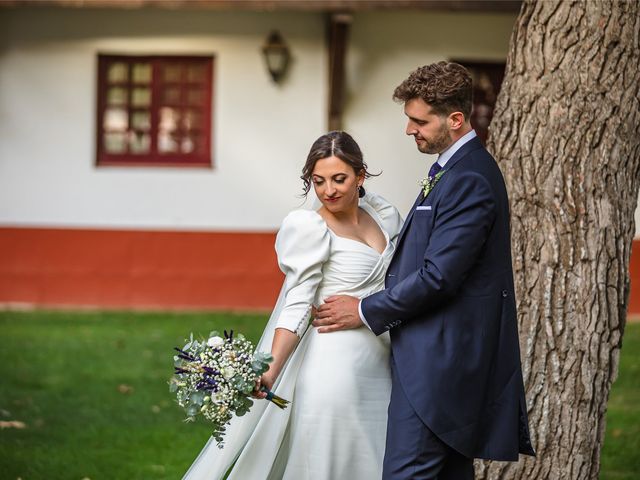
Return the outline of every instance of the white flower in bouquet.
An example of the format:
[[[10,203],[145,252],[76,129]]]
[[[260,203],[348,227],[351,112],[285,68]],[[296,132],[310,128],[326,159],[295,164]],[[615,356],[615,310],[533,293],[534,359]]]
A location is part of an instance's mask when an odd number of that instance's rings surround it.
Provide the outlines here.
[[[269,364],[273,359],[271,355],[260,352],[252,353],[255,347],[242,335],[224,331],[224,339],[215,332],[211,332],[209,340],[199,342],[190,337],[190,341],[182,348],[175,348],[180,353],[174,357],[175,375],[170,382],[170,390],[176,394],[177,402],[187,412],[187,421],[193,421],[197,415],[201,414],[213,424],[213,436],[222,449],[225,428],[234,415],[241,416],[247,413],[253,404],[251,395],[258,379],[269,368]],[[281,408],[285,408],[289,402],[263,388],[267,393],[266,399]]]
[[[217,348],[222,346],[224,344],[224,340],[222,337],[218,336],[213,336],[208,339],[207,344],[209,346],[213,348]]]

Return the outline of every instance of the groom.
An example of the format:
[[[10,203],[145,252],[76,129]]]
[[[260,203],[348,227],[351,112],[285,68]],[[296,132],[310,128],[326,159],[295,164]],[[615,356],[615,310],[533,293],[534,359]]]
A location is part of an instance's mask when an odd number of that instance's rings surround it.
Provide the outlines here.
[[[360,327],[364,322],[377,336],[389,330],[391,338],[392,385],[383,476],[384,480],[473,479],[473,457],[516,462],[519,453],[534,455],[530,440],[519,349],[510,243],[509,206],[503,177],[495,161],[483,146],[470,125],[472,101],[472,80],[466,68],[454,63],[440,62],[418,68],[394,91],[394,99],[403,103],[408,122],[406,133],[413,136],[419,152],[439,155],[422,185],[421,191],[404,224],[386,278],[386,289],[361,300],[347,296],[331,296],[318,310],[314,324],[321,333]]]

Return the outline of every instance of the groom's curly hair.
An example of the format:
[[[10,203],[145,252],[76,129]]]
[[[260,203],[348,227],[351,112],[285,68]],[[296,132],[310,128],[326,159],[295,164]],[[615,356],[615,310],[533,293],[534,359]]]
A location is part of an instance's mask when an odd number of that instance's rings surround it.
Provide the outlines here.
[[[457,63],[443,61],[419,67],[394,90],[393,99],[398,102],[404,103],[415,98],[419,98],[429,105],[437,115],[448,115],[457,111],[462,112],[467,120],[470,118],[473,98],[472,77],[466,68]]]

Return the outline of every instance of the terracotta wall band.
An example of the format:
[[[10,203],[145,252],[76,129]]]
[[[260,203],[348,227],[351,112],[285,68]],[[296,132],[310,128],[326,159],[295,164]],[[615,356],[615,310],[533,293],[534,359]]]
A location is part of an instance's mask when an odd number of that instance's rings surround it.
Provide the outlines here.
[[[275,233],[231,233],[21,228],[0,228],[0,303],[20,302],[39,306],[72,305],[117,308],[194,308],[271,309],[275,301],[284,276],[278,269],[274,248]]]

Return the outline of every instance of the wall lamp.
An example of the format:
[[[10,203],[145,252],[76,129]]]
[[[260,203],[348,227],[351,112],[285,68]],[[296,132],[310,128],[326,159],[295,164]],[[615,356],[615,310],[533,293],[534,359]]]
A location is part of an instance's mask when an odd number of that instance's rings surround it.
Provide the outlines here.
[[[284,77],[288,68],[291,55],[289,49],[278,31],[272,31],[268,37],[262,49],[266,64],[272,79],[275,83],[279,83]]]

